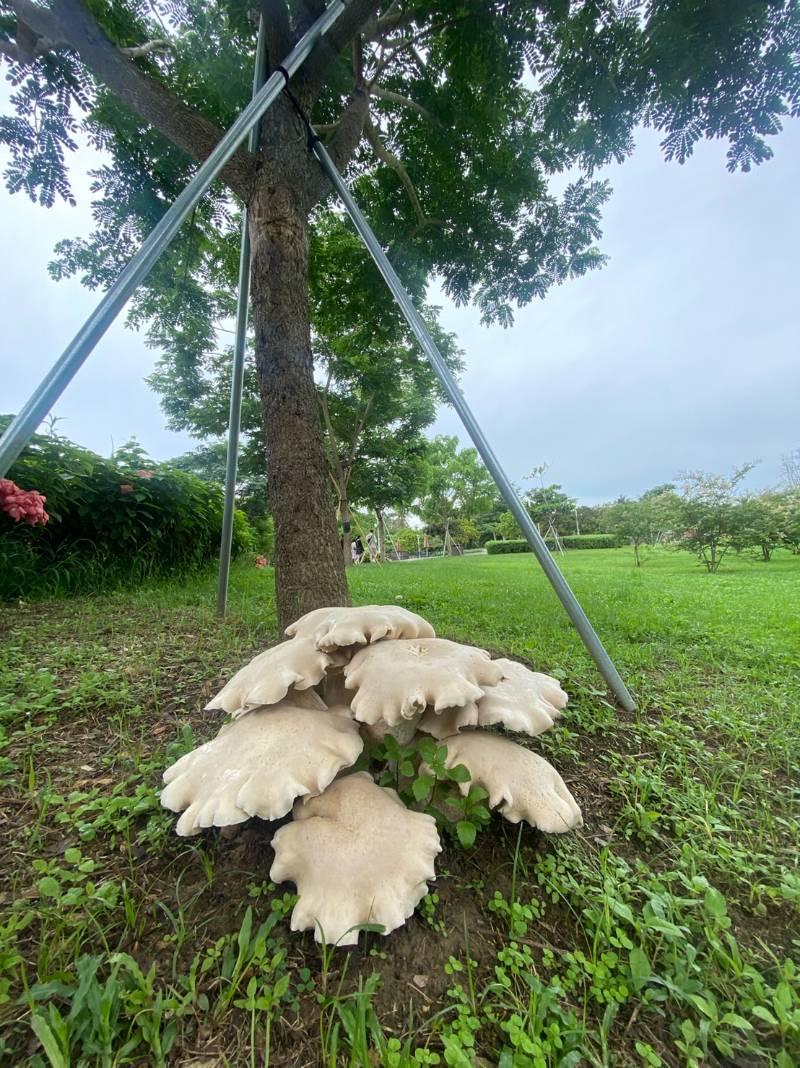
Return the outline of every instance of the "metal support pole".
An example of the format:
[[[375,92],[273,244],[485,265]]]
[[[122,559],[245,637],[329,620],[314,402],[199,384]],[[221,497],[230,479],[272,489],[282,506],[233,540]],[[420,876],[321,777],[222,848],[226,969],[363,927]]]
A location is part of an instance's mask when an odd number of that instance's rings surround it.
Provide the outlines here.
[[[226,612],[236,494],[236,487],[246,344],[250,284],[250,248],[247,207],[243,206],[242,212],[236,324],[233,356],[225,481],[225,491],[216,600],[216,614],[223,618]],[[266,26],[263,14],[260,18],[254,71],[253,90],[254,99],[265,80],[267,69]],[[259,143],[260,121],[249,130],[248,146],[249,152],[257,152]]]
[[[40,385],[9,426],[0,441],[0,477],[4,476],[24,448],[33,433],[122,309],[136,288],[145,278],[180,227],[252,128],[276,99],[286,84],[283,72],[276,70],[222,138],[122,272]],[[294,74],[345,9],[344,0],[334,0],[291,51],[282,65],[290,77]]]
[[[312,150],[337,192],[362,239],[463,423],[507,505],[513,514],[569,617],[575,625],[584,644],[619,703],[628,711],[635,711],[635,702],[583,610],[502,468],[423,321],[381,247],[374,233],[355,202],[348,188],[321,142],[312,136]]]

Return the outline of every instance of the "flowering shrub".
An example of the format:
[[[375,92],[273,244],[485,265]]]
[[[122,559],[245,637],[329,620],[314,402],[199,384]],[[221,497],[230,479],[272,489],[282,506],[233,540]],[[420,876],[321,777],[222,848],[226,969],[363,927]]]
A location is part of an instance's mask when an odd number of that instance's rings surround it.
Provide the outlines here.
[[[48,522],[49,517],[44,508],[46,497],[34,490],[22,490],[12,481],[8,479],[0,479],[0,511],[4,512],[16,522],[25,521],[29,526],[43,525]]]
[[[13,491],[3,488],[0,501],[12,500],[14,511],[0,504],[0,599],[89,591],[201,567],[218,557],[223,505],[222,487],[194,475],[149,460],[136,445],[121,448],[110,461],[57,436],[36,435],[8,474]],[[232,548],[235,554],[253,548],[251,531],[243,514],[236,512]],[[39,492],[17,490],[19,486],[35,486]],[[21,492],[26,503],[23,514],[17,497]],[[8,420],[0,416],[0,432]],[[47,514],[42,508],[46,496]]]

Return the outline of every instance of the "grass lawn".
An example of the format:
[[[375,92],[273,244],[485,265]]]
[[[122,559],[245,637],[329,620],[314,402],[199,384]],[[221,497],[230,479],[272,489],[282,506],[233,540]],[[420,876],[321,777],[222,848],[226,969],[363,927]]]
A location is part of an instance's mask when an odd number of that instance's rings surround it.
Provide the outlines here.
[[[214,576],[85,599],[5,607],[0,658],[0,812],[6,852],[0,875],[0,1062],[16,1065],[364,1065],[475,1065],[519,1068],[581,1065],[797,1065],[800,1061],[800,826],[800,558],[780,553],[768,565],[734,557],[709,576],[688,555],[656,550],[635,570],[627,550],[568,553],[562,567],[641,706],[635,715],[617,710],[531,556],[474,557],[353,569],[350,582],[355,603],[397,603],[428,617],[440,634],[513,656],[558,676],[572,698],[556,729],[530,743],[557,765],[583,809],[586,826],[577,834],[550,838],[495,818],[470,851],[449,840],[439,858],[439,877],[415,917],[388,938],[363,934],[359,950],[321,952],[309,936],[288,933],[292,887],[270,885],[269,829],[248,826],[229,839],[215,832],[180,840],[157,800],[161,770],[178,755],[217,732],[218,715],[200,711],[211,693],[247,659],[276,639],[270,572],[235,567],[229,619],[223,624],[212,617]]]

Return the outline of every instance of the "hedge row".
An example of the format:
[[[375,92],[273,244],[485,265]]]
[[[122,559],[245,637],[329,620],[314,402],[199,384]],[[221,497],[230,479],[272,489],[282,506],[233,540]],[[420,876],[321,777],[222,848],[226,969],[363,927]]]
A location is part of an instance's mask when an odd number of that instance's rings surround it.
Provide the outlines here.
[[[0,600],[100,590],[115,585],[136,583],[152,576],[174,574],[193,570],[216,558],[219,550],[223,503],[222,487],[188,473],[149,461],[141,452],[131,448],[116,461],[104,459],[62,437],[36,435],[7,476],[24,490],[36,490],[45,495],[49,520],[44,526],[28,526],[0,512]],[[233,548],[234,554],[251,547],[252,535],[245,515],[236,513]]]
[[[596,533],[597,534],[575,535],[568,535],[560,538],[564,548],[583,549],[608,549],[620,547],[621,542],[617,536],[612,534]]]
[[[620,541],[615,535],[607,534],[588,534],[584,535],[567,535],[560,538],[565,549],[606,549],[619,547]],[[501,554],[529,552],[530,548],[527,541],[522,539],[490,541],[485,546],[487,553],[492,555]]]

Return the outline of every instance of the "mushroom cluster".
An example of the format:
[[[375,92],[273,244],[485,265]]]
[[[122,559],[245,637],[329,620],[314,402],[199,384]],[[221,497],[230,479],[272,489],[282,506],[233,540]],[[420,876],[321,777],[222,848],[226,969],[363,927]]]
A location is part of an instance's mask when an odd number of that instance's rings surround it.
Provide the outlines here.
[[[355,945],[361,925],[373,925],[386,934],[401,926],[427,892],[441,845],[434,817],[407,809],[394,789],[378,786],[367,772],[352,770],[365,746],[391,735],[404,746],[418,734],[432,736],[447,749],[446,767],[465,766],[470,776],[458,785],[466,796],[472,784],[485,788],[489,805],[514,824],[523,820],[547,833],[561,833],[582,825],[581,811],[558,773],[546,760],[501,734],[475,729],[496,726],[533,736],[551,727],[568,700],[557,680],[506,659],[492,660],[487,652],[436,637],[433,628],[421,617],[399,606],[316,609],[287,628],[288,640],[254,657],[205,707],[231,716],[215,738],[182,757],[165,772],[161,804],[180,815],[176,833],[192,836],[209,827],[228,827],[255,817],[272,822],[293,814],[273,835],[274,860],[269,876],[276,882],[293,881],[299,895],[291,919],[292,930],[313,929],[317,941]]]

